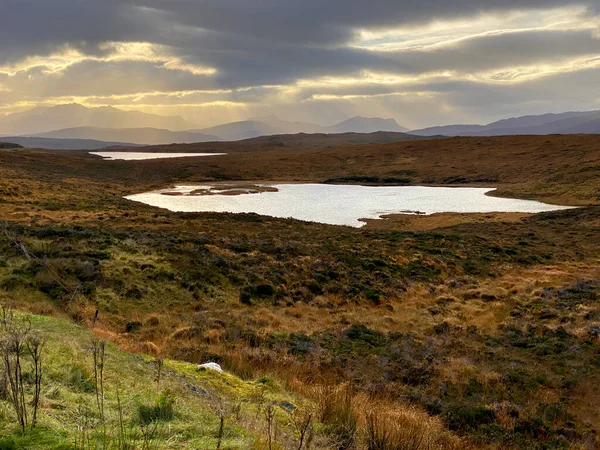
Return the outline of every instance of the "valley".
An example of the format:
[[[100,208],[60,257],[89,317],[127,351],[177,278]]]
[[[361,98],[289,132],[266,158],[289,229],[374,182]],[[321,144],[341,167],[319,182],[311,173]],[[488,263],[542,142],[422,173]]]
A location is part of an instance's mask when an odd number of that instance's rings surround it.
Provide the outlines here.
[[[138,377],[151,377],[152,361],[163,358],[185,376],[206,377],[195,381],[230,405],[244,402],[240,413],[227,416],[228,448],[265,448],[267,437],[259,386],[266,381],[272,399],[290,401],[313,415],[315,448],[361,448],[374,426],[405,443],[412,432],[434,449],[596,448],[600,419],[598,408],[600,250],[597,231],[600,224],[600,138],[594,135],[454,138],[380,144],[307,145],[297,141],[210,143],[149,147],[143,151],[228,153],[220,156],[136,161],[104,161],[83,151],[0,150],[0,215],[4,223],[0,237],[0,281],[2,302],[34,315],[41,328],[68,327],[68,335],[90,332],[109,342],[112,358],[131,358],[129,351],[149,361]],[[296,182],[344,185],[475,187],[497,188],[496,196],[535,200],[578,208],[537,214],[494,213],[399,216],[370,221],[361,229],[248,214],[170,212],[127,200],[125,196],[184,184]],[[203,406],[188,412],[202,418],[194,433],[214,448],[217,417]],[[279,448],[297,448],[297,435],[287,413],[278,406]],[[172,373],[167,381],[179,400],[174,409],[181,413],[191,401],[189,391]],[[206,375],[180,363],[218,362],[228,374]],[[112,367],[108,404],[117,415],[116,367]],[[55,417],[55,400],[42,405],[43,417]],[[187,427],[189,418],[172,421],[174,427]],[[54,345],[64,345],[60,333],[53,332]],[[159,431],[164,443],[170,438],[168,428]],[[61,400],[70,409],[75,393]]]

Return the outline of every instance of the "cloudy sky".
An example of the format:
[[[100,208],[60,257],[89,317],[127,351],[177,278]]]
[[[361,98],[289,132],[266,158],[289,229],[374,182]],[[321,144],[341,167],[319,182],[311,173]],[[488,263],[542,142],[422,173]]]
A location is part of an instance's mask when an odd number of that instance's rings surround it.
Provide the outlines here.
[[[284,119],[331,124],[355,115],[392,117],[408,128],[451,123],[486,123],[503,117],[534,113],[600,109],[600,0],[235,0],[0,0],[3,21],[0,27],[0,115],[44,105],[75,102],[90,106],[108,105],[163,114],[178,114],[203,126],[272,113]]]

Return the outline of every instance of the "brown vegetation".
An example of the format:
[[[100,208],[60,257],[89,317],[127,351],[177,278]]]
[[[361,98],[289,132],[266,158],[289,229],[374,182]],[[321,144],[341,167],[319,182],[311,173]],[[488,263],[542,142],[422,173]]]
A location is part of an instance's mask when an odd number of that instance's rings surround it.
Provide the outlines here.
[[[97,335],[127,348],[197,362],[215,360],[242,376],[271,376],[321,405],[315,414],[341,442],[360,438],[380,449],[397,439],[418,448],[596,448],[600,419],[596,406],[600,343],[600,272],[598,231],[600,215],[598,206],[538,215],[444,215],[424,217],[398,217],[372,222],[363,230],[246,215],[170,213],[123,200],[121,196],[183,182],[252,180],[364,182],[404,184],[499,185],[501,193],[571,204],[597,204],[599,192],[600,136],[546,136],[540,137],[472,138],[303,150],[274,148],[252,152],[233,153],[209,159],[126,162],[106,162],[79,152],[0,151],[0,216],[9,222],[0,240],[0,282],[8,297],[30,311],[66,315],[94,327]]]

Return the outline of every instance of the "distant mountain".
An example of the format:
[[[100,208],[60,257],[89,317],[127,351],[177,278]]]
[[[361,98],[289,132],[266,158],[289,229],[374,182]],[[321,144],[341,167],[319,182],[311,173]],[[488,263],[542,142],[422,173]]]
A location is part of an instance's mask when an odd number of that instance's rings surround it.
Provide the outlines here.
[[[0,119],[0,134],[31,135],[68,128],[87,126],[109,128],[139,128],[148,127],[175,130],[182,130],[192,128],[192,124],[178,116],[163,116],[134,111],[125,111],[110,107],[88,108],[78,104],[67,104],[50,107],[39,107],[26,111],[5,116]]]
[[[280,133],[280,128],[273,126],[261,121],[255,120],[242,121],[234,122],[198,130],[188,130],[186,131],[191,132],[218,136],[224,140],[233,141],[242,140],[255,137]]]
[[[394,119],[372,118],[368,118],[357,116],[332,126],[326,128],[324,132],[333,133],[371,133],[379,131],[396,132],[404,132],[409,130],[400,126],[398,124]]]
[[[141,144],[191,143],[222,140],[237,141],[261,136],[304,133],[371,133],[380,131],[391,132],[403,132],[407,130],[399,125],[394,119],[355,117],[332,126],[325,127],[311,123],[286,121],[273,116],[258,117],[202,129],[195,129],[192,124],[178,116],[163,116],[134,111],[125,111],[110,107],[90,108],[74,103],[45,107],[37,107],[27,111],[11,114],[0,118],[0,135],[53,138],[54,139],[86,139],[115,142],[131,142]]]
[[[138,144],[151,145],[175,143],[184,143],[209,142],[222,140],[221,138],[196,132],[186,131],[172,131],[164,129],[150,128],[110,128],[88,127],[76,127],[37,134],[34,136],[38,137],[68,139],[89,139],[101,141],[109,141],[130,142]]]
[[[282,120],[274,116],[265,116],[267,117],[254,118],[244,121],[234,122],[209,128],[189,131],[218,136],[226,140],[236,141],[263,136],[305,133],[346,133],[350,132],[359,133],[371,133],[379,131],[400,132],[407,130],[398,125],[394,119],[369,118],[355,117],[329,127],[323,127],[315,124],[302,122],[290,122]]]
[[[86,139],[58,139],[39,137],[20,137],[7,137],[2,139],[14,143],[15,143],[27,148],[37,148],[59,150],[95,150],[108,147],[117,146],[126,146],[130,147],[139,146],[138,144],[123,142],[108,142]]]
[[[409,133],[422,136],[438,135],[455,136],[488,136],[511,135],[536,135],[559,134],[600,134],[600,111],[589,111],[587,112],[570,112],[559,114],[548,114],[532,116],[526,116],[501,120],[487,125],[454,125],[428,128],[419,130],[414,130]]]
[[[259,121],[272,127],[281,130],[281,133],[290,134],[296,134],[301,132],[306,133],[316,133],[324,131],[322,126],[313,123],[292,121],[292,122],[283,120],[273,115],[259,117],[248,119],[250,120]]]
[[[326,134],[322,133],[310,134],[303,133],[265,136],[249,139],[242,142],[251,143],[262,143],[266,146],[271,146],[276,145],[282,147],[288,146],[299,147],[314,147],[348,145],[386,143],[433,139],[441,137],[417,136],[399,132],[376,132],[372,133],[354,133]]]

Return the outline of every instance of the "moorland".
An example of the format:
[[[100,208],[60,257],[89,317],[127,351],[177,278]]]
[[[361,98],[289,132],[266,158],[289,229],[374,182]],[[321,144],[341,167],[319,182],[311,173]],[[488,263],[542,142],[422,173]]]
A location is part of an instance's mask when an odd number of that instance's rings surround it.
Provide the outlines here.
[[[294,138],[149,147],[144,151],[225,152],[223,157],[107,162],[83,152],[0,148],[0,298],[18,318],[29,314],[31,324],[47,336],[48,376],[41,393],[39,423],[47,432],[20,433],[8,401],[1,399],[0,425],[7,448],[30,448],[35,439],[58,448],[72,448],[72,442],[106,442],[101,409],[94,406],[98,396],[97,365],[90,362],[88,342],[108,341],[107,414],[118,424],[131,423],[121,417],[137,414],[134,448],[215,448],[224,442],[224,448],[513,449],[593,449],[599,447],[600,403],[600,259],[600,135],[537,136],[456,138],[373,144],[306,144]],[[123,196],[174,185],[224,181],[228,183],[258,181],[497,187],[494,195],[532,199],[579,208],[535,215],[503,214],[392,216],[357,229],[246,214],[174,213],[127,201]],[[91,405],[89,432],[74,416],[84,400]],[[199,372],[191,364],[219,362],[227,374]],[[167,391],[154,386],[156,368],[165,364]],[[125,431],[114,439],[125,442]]]

